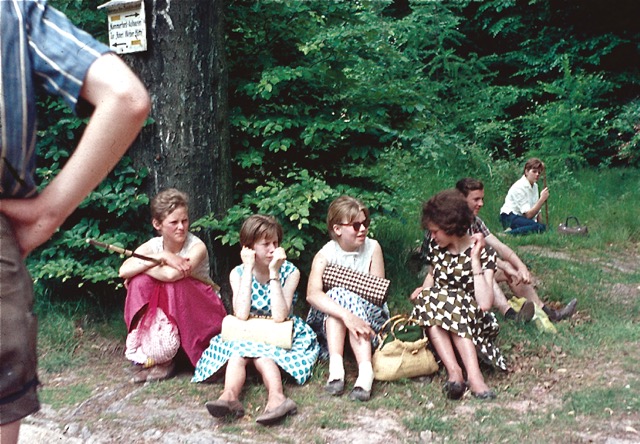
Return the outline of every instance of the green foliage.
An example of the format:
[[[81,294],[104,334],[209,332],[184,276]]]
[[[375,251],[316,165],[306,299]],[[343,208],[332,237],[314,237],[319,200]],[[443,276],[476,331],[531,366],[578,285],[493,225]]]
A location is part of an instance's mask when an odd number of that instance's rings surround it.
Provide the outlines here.
[[[107,45],[108,43],[108,30],[106,9],[97,9],[98,6],[107,2],[100,0],[49,0],[49,4],[53,6],[64,14],[76,25]]]
[[[93,238],[108,243],[124,247],[138,244],[141,237],[149,237],[149,228],[141,227],[139,221],[145,219],[143,212],[148,207],[148,196],[137,192],[147,174],[146,170],[137,171],[132,167],[130,158],[124,158],[109,176],[87,198],[51,239],[28,257],[27,264],[36,285],[36,290],[41,293],[47,287],[66,283],[71,287],[81,287],[87,283],[97,284],[102,282],[108,286],[102,290],[110,293],[109,287],[116,288],[123,286],[117,272],[122,261],[120,257],[105,251],[101,251],[87,244],[87,239]],[[43,187],[56,175],[69,154],[67,150],[49,144],[43,158],[53,162],[37,169],[37,174],[42,180]],[[48,140],[48,133],[43,136],[43,140]],[[70,119],[74,127],[76,120]],[[52,131],[57,131],[58,127],[53,127]]]
[[[610,129],[606,116],[606,111],[598,108],[598,104],[603,101],[603,96],[611,91],[612,87],[611,83],[605,81],[602,75],[573,74],[570,67],[569,58],[564,56],[562,64],[563,77],[548,83],[541,83],[540,94],[548,97],[542,104],[536,101],[533,112],[522,117],[525,138],[531,141],[530,154],[544,159],[549,168],[561,171],[566,168],[573,169],[584,166],[591,160],[597,163],[600,152],[596,147],[602,145]]]
[[[618,142],[616,143],[617,155],[620,159],[627,161],[631,165],[640,165],[640,101],[636,100],[624,105],[612,124],[617,133],[617,138]]]
[[[637,60],[639,55],[635,44],[640,33],[639,27],[630,25],[629,20],[640,11],[638,3],[626,2],[612,10],[600,2],[559,3],[548,0],[525,2],[506,0],[492,0],[483,2],[468,2],[463,12],[469,19],[465,24],[465,30],[480,54],[485,56],[488,68],[495,76],[497,86],[512,90],[515,102],[503,109],[504,114],[496,114],[499,129],[504,126],[511,133],[503,139],[512,143],[512,147],[502,147],[501,151],[513,156],[538,155],[559,169],[575,169],[587,165],[605,165],[637,162],[634,155],[635,137],[633,106],[638,94]]]
[[[212,216],[202,218],[192,224],[193,231],[205,229],[218,233],[216,238],[224,245],[236,245],[239,241],[239,230],[242,223],[249,215],[257,213],[274,215],[283,226],[284,234],[282,245],[288,253],[289,259],[296,259],[298,266],[305,270],[309,268],[312,256],[309,252],[319,248],[328,238],[326,226],[324,220],[329,202],[347,191],[367,202],[373,212],[390,207],[391,198],[385,192],[370,192],[342,186],[331,187],[315,174],[303,170],[289,173],[286,178],[286,183],[273,178],[263,185],[257,186],[253,192],[244,195],[241,201],[230,209],[224,219],[217,219]],[[375,233],[375,222],[370,229]]]
[[[629,1],[612,12],[596,2],[562,4],[548,0],[525,2],[513,0],[379,1],[339,2],[328,0],[297,2],[235,0],[228,3],[226,13],[230,115],[235,204],[223,218],[206,217],[194,223],[193,228],[211,230],[224,245],[236,245],[239,224],[256,211],[275,215],[285,227],[285,248],[305,268],[313,251],[327,239],[323,221],[328,203],[339,194],[353,194],[363,199],[383,225],[393,227],[395,217],[404,225],[416,215],[403,214],[439,189],[452,186],[462,176],[480,177],[500,196],[518,175],[522,159],[535,154],[545,159],[554,187],[571,181],[571,171],[590,165],[638,164],[638,97],[640,83],[636,71],[638,29],[626,22],[638,8]],[[149,199],[137,193],[147,171],[135,172],[126,159],[105,182],[88,198],[54,238],[30,257],[29,264],[40,290],[45,286],[117,285],[116,272],[122,258],[84,245],[87,236],[131,248],[151,234],[142,211]],[[41,101],[38,174],[44,186],[57,173],[82,133],[82,123],[61,103],[48,99]],[[84,29],[106,42],[106,13],[96,8],[100,1],[51,1]]]
[[[395,214],[395,203],[387,195],[392,186],[385,161],[397,151],[425,156],[427,168],[449,169],[452,164],[462,165],[483,151],[463,136],[451,136],[459,130],[485,138],[496,137],[490,126],[490,114],[477,106],[479,100],[488,107],[496,101],[480,87],[486,79],[486,71],[477,57],[460,52],[465,37],[457,30],[461,20],[448,5],[430,2],[415,2],[410,13],[399,18],[389,13],[392,2],[236,2],[229,5],[229,40],[230,100],[233,150],[235,154],[236,204],[222,221],[209,217],[195,225],[216,231],[222,243],[237,243],[237,228],[243,218],[255,211],[267,212],[279,218],[293,238],[285,242],[295,256],[327,236],[322,222],[328,201],[341,194],[356,194],[373,208],[387,214]]]

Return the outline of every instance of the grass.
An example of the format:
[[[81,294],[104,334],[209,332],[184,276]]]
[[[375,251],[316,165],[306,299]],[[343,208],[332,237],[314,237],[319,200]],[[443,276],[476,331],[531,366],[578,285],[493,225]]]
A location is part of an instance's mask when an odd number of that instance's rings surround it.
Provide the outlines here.
[[[540,281],[538,289],[541,298],[560,305],[578,297],[578,313],[573,319],[557,324],[557,335],[540,332],[534,324],[520,325],[502,321],[498,344],[509,361],[510,373],[486,372],[487,382],[499,392],[497,401],[485,403],[469,398],[457,403],[445,400],[440,390],[446,376],[442,370],[431,383],[404,380],[390,383],[375,382],[372,401],[357,406],[345,397],[329,398],[322,392],[327,373],[327,363],[319,363],[305,387],[287,383],[285,392],[299,404],[300,414],[276,428],[261,428],[248,421],[222,424],[218,430],[229,435],[253,434],[268,442],[329,442],[327,436],[338,436],[363,426],[362,417],[374,417],[371,427],[382,426],[378,418],[390,418],[406,431],[404,442],[419,442],[422,435],[435,442],[498,442],[513,443],[556,442],[602,442],[611,436],[632,441],[640,438],[627,428],[615,425],[640,420],[640,373],[638,369],[640,330],[640,287],[638,207],[640,200],[640,170],[581,171],[551,185],[550,226],[556,226],[568,215],[577,215],[592,233],[587,238],[560,236],[554,231],[537,236],[501,238],[516,251]],[[124,328],[120,313],[100,319],[86,317],[87,307],[39,302],[40,322],[39,351],[41,372],[52,373],[80,367],[91,373],[91,362],[104,353],[124,363],[121,351],[106,353],[103,343],[124,343]],[[413,175],[411,182],[394,184],[398,199],[398,214],[377,220],[375,236],[383,247],[387,275],[392,281],[389,304],[392,313],[407,313],[412,309],[407,297],[422,280],[418,268],[407,260],[422,238],[419,222],[420,203],[438,189],[428,176]],[[147,397],[166,399],[178,405],[198,406],[220,394],[220,384],[191,384],[187,378],[176,378],[160,384],[145,386],[131,401],[142,404]],[[41,391],[42,400],[55,408],[74,405],[91,396],[93,385],[87,383],[64,386],[46,385]],[[509,183],[486,184],[486,203],[481,215],[494,233],[501,231],[496,216]],[[248,415],[258,415],[266,404],[265,388],[254,380],[247,384],[243,397]],[[355,380],[355,367],[348,362],[348,381]]]
[[[41,402],[48,404],[55,409],[73,406],[88,398],[92,393],[93,387],[87,384],[76,384],[74,385],[56,388],[57,387],[43,387],[39,392]]]
[[[637,387],[632,388],[630,384],[622,387],[602,388],[590,388],[573,392],[567,395],[564,403],[571,408],[575,415],[595,417],[603,419],[610,418],[614,410],[625,412],[629,411],[633,411],[637,412],[640,408],[640,394]]]

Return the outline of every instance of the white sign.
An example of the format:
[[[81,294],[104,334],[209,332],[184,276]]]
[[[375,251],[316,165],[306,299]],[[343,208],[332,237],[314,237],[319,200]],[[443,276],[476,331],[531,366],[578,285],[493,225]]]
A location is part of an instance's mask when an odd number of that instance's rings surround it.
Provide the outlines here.
[[[142,51],[146,51],[147,47],[146,32],[146,22],[144,6],[144,2],[140,0],[114,0],[98,7],[99,8],[106,7],[108,11],[108,20],[109,42],[110,47],[117,53],[129,53]]]

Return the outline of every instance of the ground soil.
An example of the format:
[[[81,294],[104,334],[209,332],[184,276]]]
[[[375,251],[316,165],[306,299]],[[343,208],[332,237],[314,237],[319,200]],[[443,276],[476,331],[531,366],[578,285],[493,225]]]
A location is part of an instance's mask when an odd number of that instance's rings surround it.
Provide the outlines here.
[[[198,443],[318,442],[355,444],[363,443],[455,442],[429,430],[418,432],[408,430],[399,414],[403,410],[386,408],[372,409],[348,403],[335,404],[341,409],[341,422],[347,426],[333,428],[308,419],[309,409],[302,409],[282,425],[265,428],[254,423],[255,416],[260,413],[262,406],[245,405],[247,416],[233,423],[216,420],[209,415],[203,405],[206,400],[215,398],[221,389],[219,384],[190,384],[188,369],[179,373],[173,381],[135,385],[130,382],[130,366],[124,361],[122,344],[96,337],[91,339],[92,356],[80,367],[71,368],[59,373],[40,373],[43,387],[69,388],[69,397],[81,386],[90,392],[77,403],[63,402],[60,407],[44,403],[40,412],[29,417],[23,422],[20,444],[43,443]],[[504,390],[509,384],[520,385],[520,396],[502,397],[492,403],[461,401],[450,411],[453,416],[480,421],[478,415],[491,415],[492,410],[514,422],[529,415],[555,411],[562,405],[565,394],[578,388],[620,384],[636,387],[640,384],[637,372],[624,371],[629,362],[640,362],[640,346],[630,343],[618,361],[596,357],[567,357],[559,347],[544,351],[561,365],[548,368],[539,365],[540,356],[518,353],[518,347],[527,347],[525,343],[514,345],[511,354],[521,357],[512,362],[511,376],[499,381]],[[571,442],[619,444],[640,443],[640,412],[609,409],[605,415],[583,421],[576,416],[576,430],[559,438],[551,432],[538,442],[565,442],[568,435]],[[612,302],[630,304],[640,296],[640,283],[614,285],[605,292]],[[623,273],[636,271],[640,260],[636,250],[605,265]],[[286,387],[291,396],[303,396],[302,390],[321,390],[321,383],[313,388]],[[578,311],[572,322],[590,322],[588,311]]]

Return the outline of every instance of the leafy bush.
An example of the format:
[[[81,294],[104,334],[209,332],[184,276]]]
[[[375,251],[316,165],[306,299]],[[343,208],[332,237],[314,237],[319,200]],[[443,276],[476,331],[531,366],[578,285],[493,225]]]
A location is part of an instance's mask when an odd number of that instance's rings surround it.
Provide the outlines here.
[[[557,8],[548,0],[524,3],[504,0],[472,1],[367,1],[261,2],[234,0],[227,4],[226,34],[229,57],[229,95],[235,203],[224,218],[206,217],[193,224],[194,229],[211,230],[224,245],[236,245],[239,225],[251,212],[271,213],[283,223],[286,236],[284,245],[303,266],[326,239],[324,220],[328,203],[342,193],[361,197],[378,216],[408,218],[405,208],[414,208],[434,190],[452,186],[459,177],[476,176],[501,193],[518,177],[523,158],[538,154],[547,164],[555,185],[571,178],[570,170],[590,165],[638,162],[637,94],[640,90],[633,61],[620,58],[637,40],[634,30],[593,19],[598,2]],[[137,194],[147,171],[135,171],[126,158],[65,224],[63,230],[28,259],[39,288],[63,284],[65,289],[91,284],[98,293],[119,285],[116,275],[121,258],[86,246],[87,236],[131,248],[152,234],[141,209],[148,204],[148,196]],[[38,173],[44,186],[60,169],[82,132],[82,124],[60,103],[47,99],[41,103],[39,149],[42,155]],[[100,1],[51,1],[76,23],[106,42],[105,12],[95,10]],[[433,179],[423,188],[415,189],[425,176]]]
[[[391,197],[383,192],[373,192],[355,188],[342,186],[331,187],[316,175],[303,170],[290,173],[286,178],[287,183],[274,179],[258,187],[252,192],[244,195],[241,201],[231,208],[224,219],[219,220],[212,216],[202,218],[192,224],[193,231],[205,229],[219,233],[217,239],[224,245],[236,245],[239,241],[239,230],[242,223],[249,215],[257,213],[273,215],[282,224],[284,232],[283,246],[288,253],[289,258],[297,261],[297,265],[303,270],[309,269],[314,254],[328,238],[325,220],[328,205],[336,197],[348,193],[362,199],[372,211],[392,211]],[[370,228],[375,232],[375,225]]]
[[[42,295],[45,288],[62,286],[67,289],[82,287],[85,283],[106,284],[103,289],[95,288],[99,291],[109,292],[122,285],[118,278],[117,271],[122,261],[118,256],[98,250],[88,245],[86,240],[91,238],[125,247],[138,244],[140,239],[149,236],[148,224],[141,225],[139,221],[148,218],[142,213],[150,201],[147,196],[138,192],[147,174],[146,170],[135,171],[130,158],[125,157],[118,164],[112,173],[88,196],[51,239],[28,257],[27,264],[36,284],[36,291]],[[40,104],[43,109],[41,120],[46,121],[38,133],[39,162],[36,174],[40,181],[40,188],[44,188],[60,171],[82,133],[83,125],[81,120],[73,116],[66,106],[59,101],[48,98]]]

